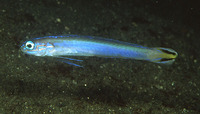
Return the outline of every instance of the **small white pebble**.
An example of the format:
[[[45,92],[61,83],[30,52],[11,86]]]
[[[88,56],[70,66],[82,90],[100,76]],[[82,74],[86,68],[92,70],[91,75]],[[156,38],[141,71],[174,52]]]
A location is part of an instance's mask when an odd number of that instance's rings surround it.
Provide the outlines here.
[[[68,31],[71,29],[67,26],[65,26],[65,30]]]
[[[62,19],[58,18],[55,20],[60,23],[62,21],[60,20]]]
[[[2,12],[5,13],[7,11],[3,9]]]

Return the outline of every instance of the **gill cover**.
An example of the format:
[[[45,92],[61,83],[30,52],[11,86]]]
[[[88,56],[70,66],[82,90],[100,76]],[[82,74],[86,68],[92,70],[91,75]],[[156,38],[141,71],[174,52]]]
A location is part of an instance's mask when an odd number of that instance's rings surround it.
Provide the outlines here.
[[[151,54],[150,52],[148,59],[149,57],[149,61],[156,63],[167,64],[172,64],[175,60],[175,59],[178,55],[178,53],[172,49],[159,47],[155,47],[157,48],[152,48]]]

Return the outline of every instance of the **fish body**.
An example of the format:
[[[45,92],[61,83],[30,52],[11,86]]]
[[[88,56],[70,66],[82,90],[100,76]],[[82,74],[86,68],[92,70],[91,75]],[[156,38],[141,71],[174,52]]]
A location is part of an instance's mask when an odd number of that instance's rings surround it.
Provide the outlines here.
[[[89,36],[70,35],[67,35],[63,36],[49,36],[38,38],[34,38],[30,40],[24,42],[21,47],[22,52],[26,53],[27,54],[38,56],[50,56],[54,57],[75,56],[90,56],[103,57],[120,58],[129,59],[144,60],[152,62],[159,63],[169,64],[173,63],[178,54],[177,53],[177,52],[171,49],[167,48],[156,47],[156,48],[145,47],[140,45],[124,42],[116,40],[108,39],[99,37]]]

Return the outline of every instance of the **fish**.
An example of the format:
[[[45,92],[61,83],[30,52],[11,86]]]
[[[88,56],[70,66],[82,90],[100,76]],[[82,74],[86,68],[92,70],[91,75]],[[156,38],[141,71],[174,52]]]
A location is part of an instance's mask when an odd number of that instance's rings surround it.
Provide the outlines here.
[[[31,39],[26,41],[21,45],[20,50],[24,53],[29,55],[40,56],[40,57],[49,56],[65,60],[59,60],[61,61],[75,66],[82,67],[81,65],[71,62],[72,61],[81,62],[84,60],[74,59],[72,58],[74,57],[82,57],[84,56],[89,57],[93,56],[97,57],[110,58],[118,58],[127,59],[142,60],[151,62],[156,63],[169,65],[173,63],[179,54],[174,50],[169,48],[157,47],[147,47],[140,45],[121,41],[112,39],[99,37],[95,36],[70,35],[61,35],[59,36],[49,36],[34,38]]]

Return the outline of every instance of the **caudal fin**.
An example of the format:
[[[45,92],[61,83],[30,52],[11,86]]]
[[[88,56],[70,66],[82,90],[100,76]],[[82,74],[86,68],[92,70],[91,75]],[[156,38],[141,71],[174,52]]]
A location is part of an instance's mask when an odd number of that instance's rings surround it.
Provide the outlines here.
[[[172,64],[175,60],[175,59],[178,55],[178,53],[172,49],[159,47],[155,47],[157,48],[152,48],[151,54],[150,52],[148,55],[149,61],[156,63],[167,64]]]

